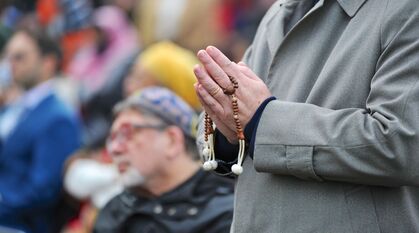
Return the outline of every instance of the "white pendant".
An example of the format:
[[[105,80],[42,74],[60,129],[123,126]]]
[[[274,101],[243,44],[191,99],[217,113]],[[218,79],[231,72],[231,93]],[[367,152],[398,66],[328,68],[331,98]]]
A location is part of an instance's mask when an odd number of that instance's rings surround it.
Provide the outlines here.
[[[237,175],[238,175],[242,174],[243,170],[243,167],[237,164],[234,164],[231,168],[232,172]]]
[[[209,171],[212,170],[212,165],[210,161],[206,161],[205,163],[204,161],[203,168],[205,171]]]
[[[211,164],[212,170],[215,170],[218,166],[218,162],[214,160],[209,161]]]

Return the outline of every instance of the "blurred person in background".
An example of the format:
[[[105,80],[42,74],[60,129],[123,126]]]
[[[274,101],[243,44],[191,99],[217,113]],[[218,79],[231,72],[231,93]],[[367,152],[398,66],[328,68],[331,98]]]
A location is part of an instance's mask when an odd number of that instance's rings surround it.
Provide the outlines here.
[[[233,197],[233,183],[229,180],[201,170],[195,143],[196,117],[195,111],[177,95],[165,88],[159,87],[148,87],[135,93],[115,107],[115,117],[107,143],[108,150],[120,172],[119,180],[125,188],[124,192],[113,198],[100,212],[95,225],[94,232],[102,233],[113,232],[202,232],[228,232],[231,224]]]
[[[222,0],[203,0],[199,1],[191,0],[173,0],[169,1],[159,0],[139,0],[135,15],[138,31],[142,39],[144,46],[148,46],[154,43],[164,40],[169,40],[173,41],[181,46],[191,50],[195,52],[207,45],[209,43],[219,45],[224,39],[226,35],[223,31],[219,15],[219,11],[222,4]]]
[[[199,111],[201,106],[197,97],[193,90],[193,85],[196,81],[193,71],[193,66],[199,62],[194,54],[189,50],[169,41],[162,41],[151,45],[148,47],[139,55],[134,64],[129,75],[125,79],[123,85],[123,92],[126,97],[130,95],[138,90],[148,86],[163,86],[173,91],[190,105],[195,111]]]
[[[86,137],[84,141],[87,147],[97,148],[102,145],[110,127],[112,118],[111,109],[118,101],[139,89],[152,85],[164,86],[172,90],[179,95],[193,107],[196,111],[200,111],[200,104],[196,95],[193,90],[193,85],[195,78],[192,70],[194,65],[198,63],[198,61],[192,52],[173,43],[168,41],[163,41],[150,46],[140,53],[134,53],[129,56],[116,67],[108,76],[108,81],[83,104],[83,116],[87,128]]]
[[[84,144],[90,144],[101,136],[105,134],[108,127],[107,123],[102,117],[101,112],[97,112],[94,105],[88,105],[91,99],[106,86],[106,83],[111,82],[116,75],[116,71],[130,58],[139,52],[139,43],[135,29],[130,23],[125,13],[119,8],[115,6],[104,6],[95,10],[93,18],[93,24],[95,28],[95,42],[80,49],[69,64],[68,74],[70,78],[79,83],[79,91],[85,131],[83,138]]]
[[[32,31],[41,30],[58,43],[61,39],[61,34],[57,35],[58,31],[62,33],[86,27],[89,20],[89,9],[85,3],[89,0],[82,0],[72,1],[73,4],[65,4],[69,1],[63,0],[41,0],[35,1],[11,0],[2,2],[0,6],[3,9],[0,20],[0,48],[3,41],[6,41],[15,28],[31,28]],[[54,79],[54,88],[59,96],[74,110],[78,110],[79,104],[78,98],[76,90],[75,82],[65,77],[63,73],[59,72]],[[6,92],[0,93],[0,96],[16,96],[16,91],[18,88],[13,82],[9,82]],[[69,55],[61,53],[60,66],[60,72],[62,66],[64,57]],[[7,67],[1,64],[0,69],[4,70],[3,67]],[[69,14],[72,12],[77,12],[77,14]],[[75,44],[71,47],[74,51]],[[0,71],[0,77],[4,72]],[[76,10],[74,6],[78,7]],[[5,101],[10,101],[6,99]]]
[[[44,28],[48,35],[60,42],[63,55],[62,68],[64,72],[67,72],[69,63],[78,50],[92,43],[95,33],[92,24],[92,20],[93,8],[91,0],[37,0],[36,5],[36,9],[37,19],[41,27]]]
[[[77,53],[69,66],[69,75],[74,79],[80,82],[82,91],[81,95],[82,101],[86,101],[108,81],[111,74],[120,64],[125,59],[134,53],[138,52],[139,46],[139,41],[135,29],[130,23],[123,11],[119,8],[115,6],[104,6],[94,10],[93,21],[93,25],[96,31],[94,43],[83,48]]]
[[[121,76],[106,83],[103,89],[97,93],[89,103],[90,111],[96,110],[101,113],[101,116],[111,124],[112,118],[111,106],[113,106],[123,98],[128,96],[141,89],[154,85],[166,87],[175,93],[187,102],[197,113],[200,109],[200,105],[193,88],[195,77],[193,73],[193,67],[198,61],[192,52],[168,41],[152,44],[134,59],[130,63],[130,67],[122,67],[127,70],[125,77]],[[84,202],[83,207],[78,218],[71,222],[66,232],[90,232],[91,226],[96,215],[97,210],[102,208],[110,198],[117,194],[120,189],[120,184],[117,180],[118,176],[116,169],[103,146],[105,139],[105,135],[96,142],[87,146],[82,150],[72,156],[67,162],[68,166],[65,172],[65,186],[70,195]],[[83,182],[79,181],[83,178]]]
[[[106,150],[101,149],[83,148],[71,156],[66,163],[64,174],[64,186],[67,192],[82,205],[76,217],[70,220],[63,229],[62,233],[91,233],[98,211],[112,198],[122,192],[123,187],[119,180],[119,174],[116,166],[112,163],[112,159],[108,155]]]
[[[58,220],[56,207],[61,196],[62,178],[61,174],[64,162],[68,156],[80,146],[80,125],[77,117],[57,96],[54,92],[52,79],[59,70],[60,56],[59,47],[42,33],[24,29],[17,30],[8,42],[5,49],[5,59],[10,63],[11,73],[14,82],[24,91],[18,99],[7,106],[0,116],[0,225],[16,228],[29,233],[45,233],[57,231],[56,226]]]
[[[243,55],[246,48],[251,42],[256,31],[257,26],[265,13],[274,0],[208,0],[201,1],[185,0],[174,0],[170,1],[160,0],[140,0],[137,5],[137,9],[134,15],[135,21],[145,46],[164,40],[171,40],[182,46],[195,52],[209,44],[217,46],[231,59],[235,61],[239,61]]]

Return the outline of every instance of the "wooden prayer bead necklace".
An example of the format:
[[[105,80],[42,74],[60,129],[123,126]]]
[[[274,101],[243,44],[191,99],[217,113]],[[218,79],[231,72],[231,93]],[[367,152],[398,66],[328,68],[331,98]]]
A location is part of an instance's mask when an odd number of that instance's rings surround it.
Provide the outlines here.
[[[231,170],[234,174],[239,175],[243,172],[242,162],[244,157],[245,147],[245,139],[243,129],[240,122],[239,118],[239,114],[238,99],[235,92],[238,87],[238,82],[233,76],[229,76],[230,81],[232,82],[233,86],[229,88],[223,89],[224,94],[229,95],[231,99],[233,112],[233,116],[235,123],[238,141],[239,141],[239,149],[237,163],[232,166]],[[204,121],[205,129],[204,141],[205,141],[203,150],[204,162],[203,166],[204,170],[215,170],[218,165],[217,161],[215,160],[214,145],[214,131],[215,125],[212,120],[206,112]]]

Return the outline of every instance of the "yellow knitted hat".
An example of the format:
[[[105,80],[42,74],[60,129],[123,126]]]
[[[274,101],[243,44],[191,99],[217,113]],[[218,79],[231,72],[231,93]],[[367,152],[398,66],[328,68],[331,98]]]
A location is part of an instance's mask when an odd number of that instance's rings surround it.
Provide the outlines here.
[[[193,85],[196,81],[193,71],[194,65],[200,63],[192,52],[178,46],[172,42],[164,41],[152,45],[142,52],[138,59],[137,64],[140,64],[157,79],[161,84],[174,92],[186,101],[191,106],[198,111],[201,107],[195,92]]]

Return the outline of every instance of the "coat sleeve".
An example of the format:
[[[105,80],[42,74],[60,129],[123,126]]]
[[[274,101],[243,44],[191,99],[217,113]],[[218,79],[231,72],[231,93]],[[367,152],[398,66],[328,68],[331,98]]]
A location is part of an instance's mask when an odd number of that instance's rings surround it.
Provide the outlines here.
[[[36,211],[49,205],[56,200],[61,189],[62,171],[63,165],[65,160],[72,152],[76,150],[80,143],[80,137],[78,129],[73,122],[66,119],[59,119],[49,125],[49,126],[34,142],[31,165],[28,172],[29,176],[27,182],[17,185],[5,187],[0,183],[0,192],[2,195],[2,199],[0,202],[0,217],[16,216],[20,214],[31,213],[31,211]]]
[[[352,108],[335,110],[304,103],[296,103],[277,100],[269,102],[263,113],[257,129],[254,156],[254,168],[259,172],[296,176],[303,179],[341,181],[361,184],[391,186],[419,185],[419,83],[419,13],[417,1],[403,1],[409,2],[411,6],[402,6],[396,2],[389,1],[393,6],[388,6],[384,21],[381,28],[381,44],[382,52],[376,66],[376,72],[371,82],[369,97],[366,101],[365,108]]]

